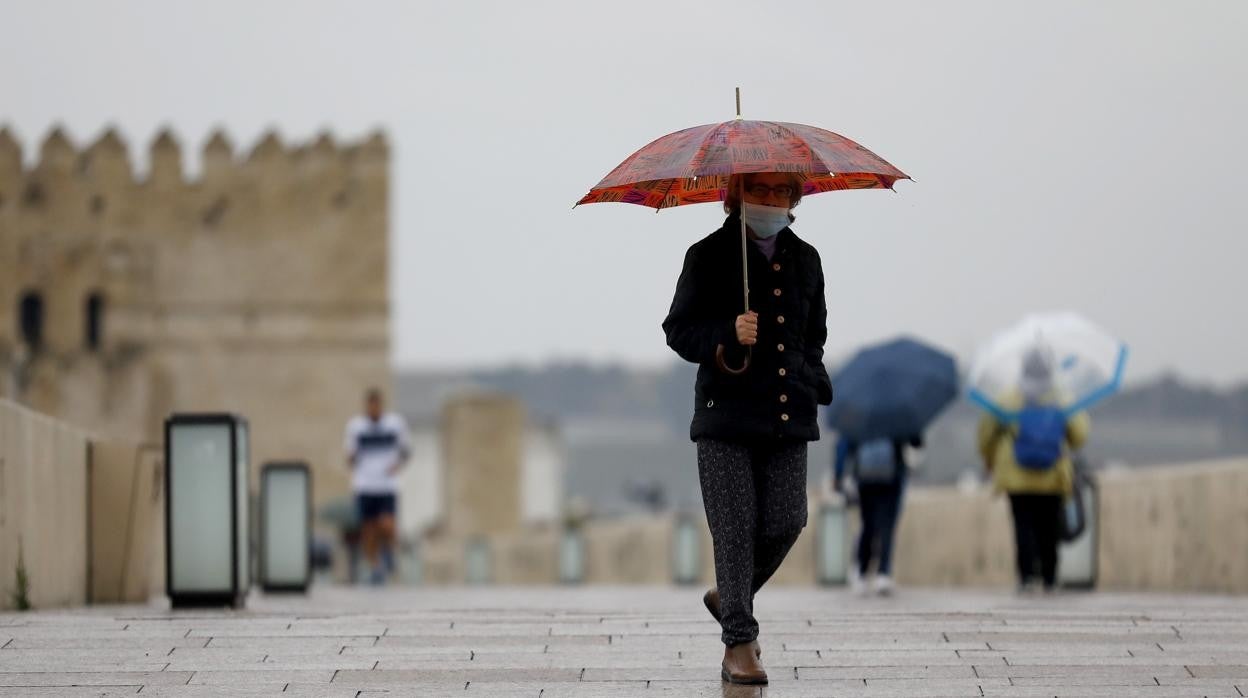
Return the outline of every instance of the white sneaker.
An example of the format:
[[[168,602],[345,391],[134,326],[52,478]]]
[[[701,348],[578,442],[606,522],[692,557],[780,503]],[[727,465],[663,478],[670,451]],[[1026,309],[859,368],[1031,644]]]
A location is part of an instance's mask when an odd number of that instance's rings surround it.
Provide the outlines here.
[[[867,591],[867,585],[856,565],[851,565],[848,575],[848,585],[851,592],[856,595],[864,595]]]
[[[1038,582],[1029,580],[1030,581],[1021,582],[1017,588],[1017,595],[1024,597],[1035,596],[1040,593],[1040,585]]]
[[[884,596],[889,596],[893,594],[896,587],[891,577],[887,575],[878,575],[874,581],[874,590],[877,595]]]

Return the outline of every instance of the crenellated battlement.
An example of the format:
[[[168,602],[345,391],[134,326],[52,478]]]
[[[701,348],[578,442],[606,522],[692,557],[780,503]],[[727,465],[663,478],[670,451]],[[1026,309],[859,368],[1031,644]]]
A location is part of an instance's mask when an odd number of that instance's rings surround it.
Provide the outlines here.
[[[388,148],[381,134],[344,144],[325,132],[305,142],[288,143],[275,130],[264,133],[250,148],[238,148],[222,130],[209,134],[202,146],[198,176],[187,177],[187,153],[174,130],[162,129],[149,142],[146,172],[135,165],[144,161],[117,129],[107,128],[88,144],[76,143],[62,127],[50,128],[33,158],[10,129],[0,125],[0,270],[0,378],[6,346],[17,346],[23,293],[38,296],[45,327],[40,334],[43,354],[70,357],[84,351],[83,307],[91,293],[107,297],[109,324],[100,347],[105,353],[119,346],[187,342],[203,333],[225,339],[246,318],[281,318],[242,331],[248,341],[283,341],[288,327],[311,327],[306,333],[318,333],[321,320],[333,324],[337,307],[384,308],[387,300],[388,200]]]
[[[377,131],[358,141],[339,143],[328,133],[322,133],[307,143],[287,144],[274,130],[267,131],[246,153],[238,154],[232,141],[219,129],[209,135],[201,149],[201,168],[198,178],[187,177],[181,142],[171,130],[163,129],[149,142],[149,170],[142,178],[136,174],[127,142],[117,129],[110,127],[84,147],[77,146],[60,126],[52,128],[40,143],[38,160],[31,165],[24,164],[22,145],[7,126],[0,124],[0,186],[37,178],[123,186],[160,185],[164,187],[205,183],[223,184],[236,177],[249,183],[257,173],[296,177],[375,175],[388,163],[389,149],[384,135]]]

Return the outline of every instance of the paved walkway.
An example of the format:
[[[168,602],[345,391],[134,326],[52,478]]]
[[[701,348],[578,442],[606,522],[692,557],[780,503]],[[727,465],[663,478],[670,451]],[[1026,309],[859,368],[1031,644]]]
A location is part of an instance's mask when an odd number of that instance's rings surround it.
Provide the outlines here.
[[[279,694],[305,696],[672,696],[1239,696],[1248,695],[1248,600],[1214,597],[1083,594],[1027,599],[999,593],[907,591],[892,600],[856,599],[841,591],[769,589],[758,598],[764,660],[773,681],[766,689],[723,686],[718,678],[718,628],[700,606],[700,590],[661,588],[601,588],[401,590],[322,588],[306,597],[255,596],[246,612],[171,612],[160,607],[113,607],[0,615],[0,695],[99,695],[186,696]]]

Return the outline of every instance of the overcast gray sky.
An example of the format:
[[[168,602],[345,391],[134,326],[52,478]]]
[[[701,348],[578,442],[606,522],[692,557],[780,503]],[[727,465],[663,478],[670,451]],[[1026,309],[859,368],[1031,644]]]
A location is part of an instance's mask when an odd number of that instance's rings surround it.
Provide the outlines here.
[[[821,249],[828,281],[830,356],[905,330],[967,355],[989,333],[1029,310],[1079,309],[1130,341],[1135,379],[1168,369],[1217,383],[1248,379],[1248,330],[1242,305],[1248,294],[1248,3],[1123,1],[809,2],[286,2],[50,1],[9,3],[0,33],[0,115],[33,149],[53,122],[63,122],[81,143],[115,122],[137,150],[166,122],[196,151],[211,128],[221,125],[246,149],[271,125],[288,140],[305,141],[326,127],[346,139],[383,126],[393,142],[393,357],[399,366],[439,367],[581,358],[655,365],[672,359],[660,331],[686,246],[719,226],[722,210],[710,204],[662,212],[611,203],[571,209],[571,204],[628,154],[665,132],[733,117],[733,86],[743,87],[745,116],[816,124],[855,139],[918,179],[888,191],[830,193],[803,201],[794,230]]]

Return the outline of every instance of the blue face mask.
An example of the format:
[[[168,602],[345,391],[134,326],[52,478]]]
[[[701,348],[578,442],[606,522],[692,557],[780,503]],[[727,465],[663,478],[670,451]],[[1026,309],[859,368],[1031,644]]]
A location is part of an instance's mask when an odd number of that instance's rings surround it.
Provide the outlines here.
[[[789,216],[789,208],[776,207],[743,202],[742,211],[742,217],[749,228],[760,238],[771,238],[791,223]]]

